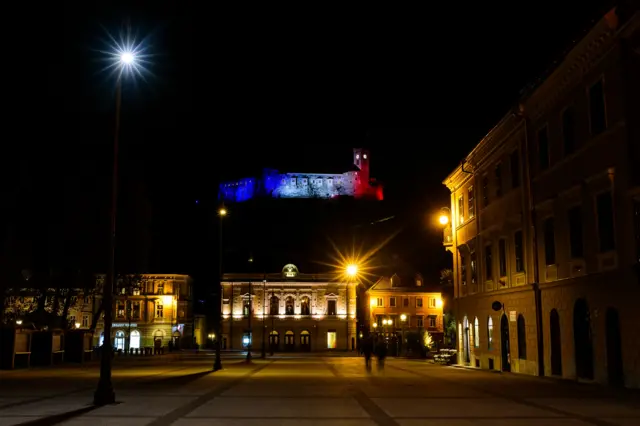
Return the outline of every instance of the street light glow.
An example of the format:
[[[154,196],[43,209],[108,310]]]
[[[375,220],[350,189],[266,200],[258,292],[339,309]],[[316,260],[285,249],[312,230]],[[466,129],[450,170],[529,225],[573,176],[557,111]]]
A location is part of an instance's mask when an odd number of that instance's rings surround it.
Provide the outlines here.
[[[223,207],[224,208],[220,208],[218,212],[220,216],[226,216],[227,214],[227,210]]]
[[[447,215],[443,214],[439,217],[439,221],[441,225],[447,225],[449,221],[449,217]]]
[[[138,39],[132,35],[130,30],[125,30],[120,33],[118,38],[107,32],[107,38],[104,42],[104,49],[95,49],[106,63],[102,71],[106,71],[120,79],[124,76],[132,76],[139,77],[146,81],[145,77],[152,74],[149,68],[151,64],[150,60],[151,56],[147,51],[150,43],[145,39]]]
[[[133,63],[135,59],[134,53],[126,51],[122,53],[120,57],[120,61],[125,65],[129,65]]]
[[[351,277],[355,277],[356,276],[358,272],[358,268],[357,265],[353,264],[349,264],[346,269],[347,275]]]

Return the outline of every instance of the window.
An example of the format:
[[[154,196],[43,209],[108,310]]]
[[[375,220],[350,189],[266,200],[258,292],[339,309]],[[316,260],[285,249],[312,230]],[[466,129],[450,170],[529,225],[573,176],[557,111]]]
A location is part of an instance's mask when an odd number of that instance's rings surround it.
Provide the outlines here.
[[[416,316],[417,327],[421,328],[424,327],[423,318],[422,316],[418,316],[417,318]]]
[[[487,327],[487,333],[488,337],[487,342],[487,346],[488,350],[492,350],[493,348],[493,344],[492,346],[493,340],[493,322],[491,317],[488,318]]]
[[[409,307],[409,299],[407,298],[403,298],[403,307]]]
[[[156,302],[156,318],[163,318],[163,306],[162,302]]]
[[[468,215],[469,219],[473,218],[475,214],[475,206],[474,193],[474,189],[471,185],[468,189],[467,203],[468,207]]]
[[[489,194],[489,180],[488,176],[484,176],[482,180],[482,189],[483,203],[483,207],[487,207],[488,206],[490,201]]]
[[[464,199],[463,195],[460,195],[458,199],[458,220],[459,224],[463,224],[464,222]]]
[[[548,130],[547,126],[545,126],[538,131],[537,142],[538,140],[538,162],[539,170],[542,171],[548,169],[550,164],[549,155],[549,145]]]
[[[489,245],[485,246],[485,279],[488,280],[492,280],[493,276],[492,266],[493,262],[492,255],[492,245]]]
[[[467,284],[467,270],[466,259],[464,255],[465,254],[460,253],[460,274],[461,284],[464,286],[468,285]]]
[[[598,232],[599,244],[600,252],[602,253],[616,249],[615,248],[614,223],[613,201],[611,191],[598,195],[596,199]]]
[[[569,232],[571,258],[582,258],[584,254],[583,230],[582,208],[579,206],[571,208],[568,212]]]
[[[419,296],[416,300],[416,307],[423,307],[423,299],[420,297]]]
[[[500,239],[499,242],[499,271],[500,277],[504,277],[507,276],[507,268],[506,245],[506,240],[504,239]]]
[[[126,317],[125,316],[125,306],[124,301],[118,301],[117,304],[117,317],[122,318]]]
[[[336,330],[329,330],[327,333],[327,348],[330,349],[336,349],[337,345],[337,335]]]
[[[396,297],[390,297],[390,307],[396,307]]]
[[[290,184],[293,186],[297,185],[296,184],[296,178],[291,178],[290,180]]]
[[[437,326],[437,316],[429,316],[428,319],[429,323],[429,327],[432,328],[436,328]]]
[[[310,307],[309,298],[305,296],[301,299],[301,315],[310,315]]]
[[[517,320],[517,332],[518,354],[518,358],[524,360],[528,359],[527,358],[526,331],[525,320],[522,314],[519,314]]]
[[[246,318],[250,316],[251,308],[251,302],[250,298],[248,298],[243,301],[243,316]]]
[[[516,149],[516,151],[512,152],[510,156],[510,162],[511,184],[512,188],[514,189],[519,187],[521,182],[520,179],[520,166],[519,153]]]
[[[523,246],[523,235],[522,231],[517,231],[514,235],[515,260],[516,264],[516,272],[524,272]]]
[[[565,109],[562,115],[562,129],[563,141],[564,155],[567,156],[573,153],[575,149],[576,142],[575,115],[573,107],[569,107]]]
[[[285,314],[288,315],[293,315],[294,313],[294,300],[292,296],[288,296],[285,300]]]
[[[436,308],[436,299],[434,298],[429,298],[429,308]]]
[[[477,317],[475,317],[474,324],[474,347],[478,348],[480,346],[479,331],[479,322]]]
[[[556,265],[555,236],[555,231],[554,218],[551,217],[544,220],[543,224],[543,228],[545,249],[545,259],[546,265]]]
[[[277,315],[279,312],[279,301],[278,297],[274,296],[271,296],[270,301],[270,311],[269,309],[270,315]]]
[[[159,283],[157,287],[157,294],[162,295],[164,295],[164,285],[163,283]]]
[[[336,306],[337,304],[336,300],[328,300],[328,306],[327,313],[328,315],[335,316],[337,312]]]
[[[82,327],[85,328],[89,327],[89,315],[83,315],[82,320]]]
[[[590,129],[592,136],[598,135],[605,130],[607,126],[606,119],[605,96],[604,91],[603,80],[601,79],[590,88],[589,93],[589,97]]]
[[[377,307],[382,307],[384,306],[383,302],[383,298],[382,297],[378,297],[377,300]]]
[[[140,302],[137,301],[133,302],[132,318],[135,319],[140,319],[141,311],[141,307]]]
[[[496,197],[501,197],[503,193],[502,169],[502,165],[498,164],[495,169],[494,171],[495,175],[496,189]]]
[[[472,285],[477,283],[477,261],[476,254],[474,251],[471,255],[470,263],[471,269],[471,283]]]

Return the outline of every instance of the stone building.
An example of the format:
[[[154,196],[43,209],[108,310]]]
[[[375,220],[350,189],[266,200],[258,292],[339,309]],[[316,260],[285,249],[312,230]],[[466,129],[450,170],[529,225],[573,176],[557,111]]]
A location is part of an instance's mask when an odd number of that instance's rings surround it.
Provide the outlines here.
[[[348,282],[341,280],[330,274],[301,274],[295,265],[288,264],[284,267],[281,273],[273,274],[223,274],[222,327],[222,347],[226,349],[245,349],[251,344],[253,350],[259,350],[264,341],[267,350],[280,351],[305,351],[354,350],[356,343],[356,282]]]
[[[336,173],[281,173],[277,170],[265,169],[260,177],[249,177],[221,183],[219,189],[219,197],[222,201],[235,202],[242,202],[257,197],[290,198],[332,198],[340,196],[345,196],[383,200],[383,186],[370,176],[370,154],[368,150],[360,148],[353,148],[353,163]]]
[[[640,387],[640,333],[636,325],[635,307],[640,293],[640,98],[639,11],[628,6],[609,11],[546,78],[525,93],[518,108],[506,115],[443,183],[451,190],[451,219],[445,233],[444,245],[454,253],[455,303],[459,337],[459,362],[479,367]]]
[[[441,342],[443,338],[444,323],[443,319],[443,303],[440,292],[429,291],[423,284],[423,279],[420,274],[404,277],[395,274],[390,277],[381,277],[366,291],[368,310],[368,321],[371,325],[369,331],[374,334],[393,335],[409,332],[429,333],[435,342]]]
[[[172,274],[144,274],[135,279],[129,284],[119,284],[113,305],[112,340],[115,349],[136,349],[148,347],[167,347],[170,341],[176,347],[192,347],[194,325],[192,281],[189,276]],[[95,332],[94,343],[98,345],[102,344],[104,323],[102,316],[98,322]],[[98,291],[94,301],[98,306],[102,300]],[[104,275],[98,277],[98,288],[103,284]],[[81,329],[86,324],[83,316]]]

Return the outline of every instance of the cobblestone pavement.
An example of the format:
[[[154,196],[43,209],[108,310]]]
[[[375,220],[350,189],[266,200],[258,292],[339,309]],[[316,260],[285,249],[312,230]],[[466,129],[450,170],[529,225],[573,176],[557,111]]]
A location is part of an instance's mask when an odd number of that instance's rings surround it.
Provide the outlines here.
[[[276,357],[247,364],[237,359],[226,359],[222,371],[211,373],[212,356],[200,355],[159,362],[115,363],[113,378],[118,404],[96,408],[90,405],[98,374],[96,366],[4,372],[0,375],[0,425],[111,425],[126,426],[165,425],[286,426],[445,425],[449,426],[476,425],[507,426],[542,425],[617,425],[621,426],[640,425],[640,398],[634,392],[615,392],[595,386],[552,381],[538,378],[446,367],[406,360],[388,360],[384,369],[367,372],[360,357]]]

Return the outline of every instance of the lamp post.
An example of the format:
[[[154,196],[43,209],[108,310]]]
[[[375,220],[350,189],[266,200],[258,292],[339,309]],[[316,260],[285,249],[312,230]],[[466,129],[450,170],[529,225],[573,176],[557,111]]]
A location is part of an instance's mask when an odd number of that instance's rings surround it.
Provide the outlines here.
[[[270,299],[270,311],[271,323],[270,344],[270,355],[272,356],[274,355],[275,337],[274,333],[275,327],[274,320],[275,322],[275,315],[272,311],[273,304],[273,300],[275,296],[275,291],[272,287],[272,295]]]
[[[111,205],[109,261],[107,275],[103,287],[104,333],[100,367],[100,376],[97,388],[94,394],[94,405],[105,405],[115,403],[115,395],[111,379],[111,366],[112,350],[111,335],[113,307],[113,294],[115,274],[116,221],[117,215],[118,181],[118,155],[121,101],[122,79],[122,74],[135,65],[135,56],[133,51],[124,51],[119,54],[117,65],[120,71],[117,78],[116,87],[116,103],[113,151]]]
[[[348,279],[346,285],[346,351],[349,352],[350,334],[350,310],[349,312],[350,304],[350,285],[349,281],[357,278],[359,267],[355,264],[349,264],[346,268],[346,274]]]
[[[222,290],[223,266],[223,255],[222,251],[223,247],[223,218],[228,214],[226,208],[222,207],[218,210],[219,222],[219,262],[218,297],[216,309],[216,332],[217,338],[215,342],[215,360],[214,362],[213,371],[218,371],[222,369],[221,356],[222,324],[222,303],[223,299]],[[231,318],[230,325],[230,330],[233,325],[233,318]]]
[[[262,333],[261,354],[261,358],[264,359],[266,358],[266,348],[265,335],[266,327],[265,323],[266,307],[267,294],[266,293],[266,272],[263,281],[263,303],[262,326]]]
[[[401,348],[405,354],[407,353],[407,349],[405,346],[405,326],[407,318],[407,314],[403,314],[400,316],[402,328],[401,329],[402,339]]]

